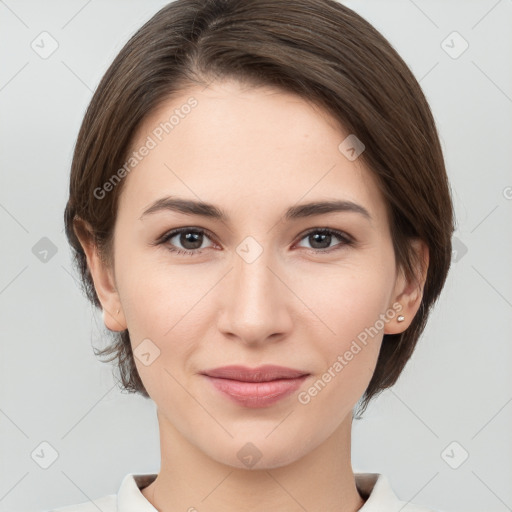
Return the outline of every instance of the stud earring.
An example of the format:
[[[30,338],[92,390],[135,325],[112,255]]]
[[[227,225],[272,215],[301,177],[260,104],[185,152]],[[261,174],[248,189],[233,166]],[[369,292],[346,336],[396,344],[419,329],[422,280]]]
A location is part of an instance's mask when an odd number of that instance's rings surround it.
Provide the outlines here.
[[[397,317],[397,321],[400,322],[404,321],[405,319],[406,318],[402,315],[400,315]]]

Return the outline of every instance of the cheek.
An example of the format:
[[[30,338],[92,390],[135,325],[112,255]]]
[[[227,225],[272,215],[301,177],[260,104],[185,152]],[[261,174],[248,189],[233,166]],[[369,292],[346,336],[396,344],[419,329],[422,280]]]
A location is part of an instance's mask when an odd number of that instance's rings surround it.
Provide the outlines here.
[[[393,319],[394,311],[388,311],[389,301],[392,285],[389,268],[385,271],[379,266],[364,265],[366,266],[338,269],[335,273],[331,267],[329,274],[329,278],[323,281],[318,279],[318,275],[309,277],[307,282],[303,282],[300,292],[315,315],[308,314],[309,322],[303,322],[302,326],[308,333],[310,348],[316,351],[324,366],[319,372],[330,389],[325,398],[332,393],[337,396],[336,400],[342,397],[338,393],[347,393],[359,396],[366,388],[375,368],[382,341],[385,324]],[[319,287],[319,282],[326,282],[329,286]]]
[[[194,271],[194,265],[179,265],[167,263],[165,251],[161,249],[161,256],[156,260],[139,250],[138,256],[135,252],[126,258],[120,257],[118,268],[119,274],[119,290],[129,329],[143,336],[149,336],[150,333],[161,338],[180,321],[212,286],[214,281],[213,276],[209,279],[199,278]],[[158,250],[153,247],[152,251]]]
[[[389,305],[390,296],[392,289],[392,273],[389,268],[383,269],[374,265],[356,265],[335,268],[331,267],[324,269],[320,272],[310,272],[307,278],[301,280],[301,287],[297,289],[297,293],[310,308],[318,321],[323,320],[325,335],[342,343],[355,337],[366,328],[374,326],[380,315],[384,313]],[[381,330],[380,322],[377,326]]]
[[[173,374],[181,383],[184,374],[191,372],[195,369],[190,367],[191,355],[197,350],[204,336],[203,331],[211,324],[208,320],[212,304],[206,296],[215,285],[218,278],[210,272],[199,273],[192,265],[166,265],[164,261],[155,262],[146,257],[135,258],[133,252],[130,257],[119,261],[119,289],[138,372],[148,393],[153,397],[165,396],[170,387],[174,389],[177,396],[181,396],[179,385],[172,379]],[[136,357],[140,352],[150,353],[150,359],[154,357],[154,361],[148,366]]]
[[[382,281],[378,282],[375,277],[369,275],[364,278],[338,281],[338,286],[327,293],[310,295],[311,302],[324,323],[305,328],[310,329],[307,350],[311,352],[319,363],[316,368],[317,372],[309,385],[298,398],[299,402],[307,407],[312,416],[320,417],[329,416],[325,420],[325,429],[333,428],[340,422],[360,398],[368,386],[375,370],[383,336],[383,326],[380,315],[385,313],[387,305],[387,289]]]

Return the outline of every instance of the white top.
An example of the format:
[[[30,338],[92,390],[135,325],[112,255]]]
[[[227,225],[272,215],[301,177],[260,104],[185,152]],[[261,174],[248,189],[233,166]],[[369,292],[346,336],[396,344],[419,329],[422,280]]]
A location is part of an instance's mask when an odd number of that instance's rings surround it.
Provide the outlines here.
[[[100,511],[105,512],[155,512],[156,510],[142,494],[140,490],[147,486],[156,478],[157,474],[135,474],[129,473],[123,479],[117,495],[113,494],[88,502],[54,509],[50,512],[96,512]],[[366,501],[358,512],[436,512],[430,509],[402,501],[396,496],[384,474],[374,473],[358,473],[354,473],[357,489]]]

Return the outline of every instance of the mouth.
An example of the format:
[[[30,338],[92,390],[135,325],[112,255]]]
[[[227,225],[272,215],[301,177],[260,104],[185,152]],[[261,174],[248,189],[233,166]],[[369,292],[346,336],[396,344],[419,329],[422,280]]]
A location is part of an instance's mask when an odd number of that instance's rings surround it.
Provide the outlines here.
[[[241,366],[229,366],[208,370],[202,373],[214,387],[226,397],[238,404],[246,407],[255,408],[267,407],[288,396],[300,387],[304,381],[310,374],[300,370],[273,365],[265,365],[254,369]]]
[[[246,382],[268,382],[283,379],[293,379],[308,375],[308,373],[303,371],[276,365],[264,365],[253,369],[239,365],[233,365],[207,370],[203,374],[210,377],[221,378]]]

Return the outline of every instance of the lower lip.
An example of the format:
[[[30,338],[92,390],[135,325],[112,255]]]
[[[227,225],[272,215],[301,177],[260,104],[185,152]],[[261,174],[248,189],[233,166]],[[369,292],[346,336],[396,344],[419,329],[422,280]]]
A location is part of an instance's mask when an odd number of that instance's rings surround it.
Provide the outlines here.
[[[247,382],[213,377],[206,375],[207,379],[220,391],[228,397],[240,405],[252,408],[262,408],[273,404],[289,395],[299,388],[308,375],[291,379],[282,379],[265,382]]]

